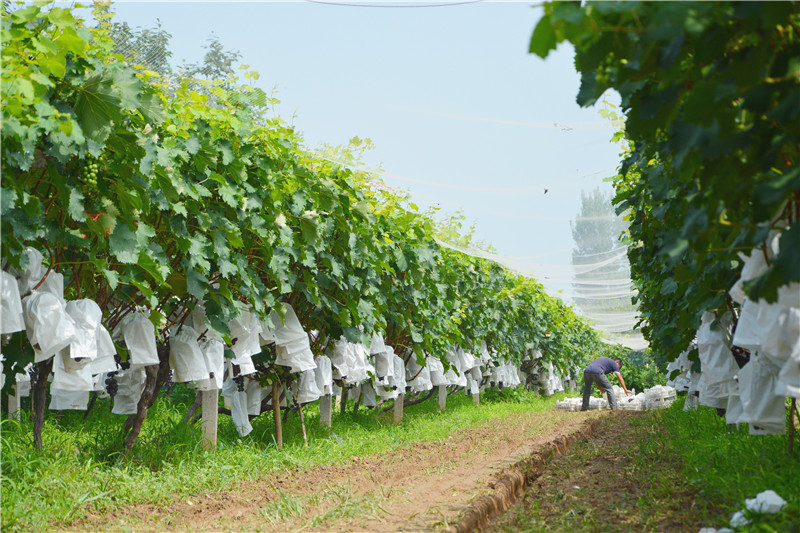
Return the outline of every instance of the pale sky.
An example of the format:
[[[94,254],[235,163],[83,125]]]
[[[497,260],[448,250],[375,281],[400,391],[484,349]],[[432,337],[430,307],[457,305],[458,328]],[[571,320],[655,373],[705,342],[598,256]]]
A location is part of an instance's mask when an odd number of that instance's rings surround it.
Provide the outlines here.
[[[614,174],[621,148],[608,142],[615,131],[598,113],[598,107],[583,110],[574,102],[579,86],[570,45],[563,45],[545,61],[527,52],[531,34],[544,9],[529,2],[435,2],[438,6],[392,2],[322,1],[282,2],[114,2],[116,20],[145,28],[154,27],[157,18],[172,36],[173,65],[201,60],[206,39],[214,32],[228,50],[240,50],[242,62],[261,75],[256,84],[282,101],[275,111],[301,132],[308,146],[345,144],[353,136],[372,139],[377,148],[365,155],[367,166],[383,168],[386,185],[408,190],[420,207],[438,205],[446,212],[461,210],[477,227],[476,238],[492,244],[500,255],[527,258],[541,264],[539,277],[552,294],[561,289],[570,293],[569,280],[572,243],[569,221],[578,215],[581,189],[610,188],[602,179]]]

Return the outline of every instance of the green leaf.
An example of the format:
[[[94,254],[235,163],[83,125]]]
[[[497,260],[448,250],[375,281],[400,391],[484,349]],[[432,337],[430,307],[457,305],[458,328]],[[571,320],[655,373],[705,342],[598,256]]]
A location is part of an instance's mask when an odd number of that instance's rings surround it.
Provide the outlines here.
[[[219,194],[225,203],[231,207],[237,207],[238,203],[237,196],[239,195],[239,191],[227,185],[221,185],[218,189]]]
[[[187,277],[180,272],[173,270],[167,277],[165,281],[172,290],[172,293],[179,298],[183,298],[187,293],[188,288]]]
[[[109,250],[121,263],[135,263],[138,261],[139,251],[138,241],[136,237],[136,233],[125,223],[118,224],[109,238]]]
[[[549,17],[545,16],[540,19],[534,30],[530,43],[529,52],[537,55],[543,59],[546,58],[550,51],[556,49],[558,41],[551,25]]]
[[[112,73],[112,84],[120,106],[130,109],[138,109],[140,102],[140,95],[142,91],[142,83],[132,70],[126,69],[115,69]]]
[[[71,27],[62,28],[62,34],[53,40],[58,46],[62,53],[71,53],[77,55],[81,54],[84,50],[87,44],[85,40],[79,36],[77,32]]]
[[[142,114],[144,118],[148,123],[155,124],[161,123],[164,119],[164,113],[160,98],[156,93],[146,91],[140,94],[139,99],[140,103],[138,109]]]
[[[60,8],[52,8],[48,13],[48,19],[59,28],[73,27],[76,22],[72,14],[68,9]]]
[[[83,203],[84,197],[80,190],[72,188],[70,191],[68,211],[71,219],[78,222],[83,221],[86,216]]]
[[[224,140],[219,142],[218,148],[222,155],[222,161],[223,165],[229,165],[234,159],[234,154],[231,145],[229,141]]]
[[[24,8],[16,10],[11,13],[11,20],[16,24],[24,24],[36,18],[40,15],[40,11],[39,7],[35,6],[29,6]]]
[[[16,201],[17,196],[15,191],[11,189],[4,188],[0,188],[0,215],[5,216],[9,213],[9,211],[15,207]]]
[[[185,140],[185,146],[186,150],[189,154],[193,155],[197,153],[201,145],[199,140],[194,136],[193,136]]]
[[[147,272],[156,283],[163,283],[165,280],[162,271],[162,266],[158,260],[150,256],[144,249],[139,255],[137,265]]]
[[[109,287],[112,291],[116,289],[118,285],[120,276],[118,272],[111,270],[103,269],[102,272],[108,283]]]
[[[141,221],[137,222],[136,236],[139,247],[144,248],[148,245],[150,241],[156,234],[153,228],[147,224]]]
[[[89,78],[82,86],[78,87],[78,94],[75,106],[75,113],[85,136],[101,145],[105,143],[112,130],[114,122],[122,119],[119,100],[110,80],[100,75],[96,75]]]
[[[186,283],[187,289],[190,294],[199,300],[203,299],[209,284],[207,277],[201,273],[190,268],[187,270]]]

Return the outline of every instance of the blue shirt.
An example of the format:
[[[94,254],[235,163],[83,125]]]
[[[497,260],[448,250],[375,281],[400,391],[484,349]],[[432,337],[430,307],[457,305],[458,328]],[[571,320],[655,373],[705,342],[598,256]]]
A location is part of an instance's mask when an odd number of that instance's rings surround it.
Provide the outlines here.
[[[596,359],[589,365],[585,368],[584,373],[599,374],[609,374],[619,372],[619,368],[617,364],[613,359],[606,357],[600,357]]]

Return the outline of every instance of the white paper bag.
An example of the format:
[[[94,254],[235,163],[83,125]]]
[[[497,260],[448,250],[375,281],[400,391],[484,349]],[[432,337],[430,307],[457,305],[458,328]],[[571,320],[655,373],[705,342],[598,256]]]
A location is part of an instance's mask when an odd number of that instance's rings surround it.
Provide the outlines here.
[[[49,410],[86,410],[88,405],[89,395],[89,391],[71,391],[63,390],[51,387],[50,391],[51,395],[51,401],[49,405]]]
[[[396,389],[399,394],[404,394],[406,391],[407,381],[406,383],[405,363],[403,359],[395,354],[393,358],[394,372],[391,385]]]
[[[145,312],[137,310],[125,317],[115,329],[113,337],[123,339],[128,350],[128,360],[132,365],[141,366],[158,365],[159,361],[156,346],[155,327]]]
[[[219,390],[223,387],[225,365],[224,354],[224,346],[220,340],[210,339],[199,343],[204,359],[209,378],[198,380],[198,389],[202,391]]]
[[[58,298],[49,293],[35,291],[24,299],[23,306],[28,339],[34,349],[36,363],[45,361],[72,343],[77,340],[77,330],[73,319],[67,314]]]
[[[64,362],[70,363],[74,361],[68,356],[68,347],[54,357],[53,364],[53,378],[51,386],[64,391],[92,391],[94,387],[94,381],[88,361],[83,366],[74,366],[68,371]]]
[[[437,357],[429,356],[427,360],[427,365],[430,369],[430,377],[432,386],[448,385],[449,384],[444,372],[444,368],[442,362]]]
[[[431,382],[430,372],[430,368],[427,363],[424,367],[420,366],[414,355],[412,355],[406,367],[406,377],[407,385],[410,386],[412,391],[419,392],[430,390],[433,386]]]
[[[267,396],[267,390],[261,386],[258,380],[246,378],[245,381],[245,391],[247,399],[247,403],[248,415],[257,416],[261,414],[261,407],[263,398]]]
[[[66,307],[66,311],[74,321],[76,326],[76,340],[70,344],[70,357],[74,359],[85,358],[93,361],[97,356],[97,336],[98,330],[101,326],[102,315],[102,311],[97,303],[89,299],[67,301]]]
[[[119,371],[115,378],[118,385],[117,393],[114,398],[112,412],[114,414],[127,415],[136,414],[139,402],[146,383],[146,373],[143,366],[132,366],[128,369]]]
[[[768,322],[764,330],[762,349],[763,354],[780,366],[784,364],[789,358],[800,359],[800,309],[789,307],[777,306],[777,310]]]
[[[376,391],[370,383],[366,382],[361,385],[361,404],[365,407],[372,408],[377,406],[376,397]]]
[[[750,423],[750,434],[784,434],[786,430],[784,396],[780,396],[775,393],[779,369],[762,356],[753,355],[748,363],[741,370],[739,376],[740,395],[743,405],[743,416],[741,420]]]
[[[33,290],[39,283],[47,271],[47,268],[42,265],[44,257],[39,251],[31,247],[27,247],[23,253],[28,259],[28,266],[21,272],[19,272],[18,287],[20,295],[24,296]]]
[[[295,392],[295,398],[298,403],[303,404],[315,401],[322,395],[322,391],[317,387],[316,370],[307,370],[299,373],[299,383]]]
[[[195,329],[189,326],[185,325],[179,331],[171,335],[169,340],[170,348],[169,360],[173,373],[173,380],[176,382],[185,382],[208,379],[209,375],[204,357],[197,340],[199,335]]]
[[[8,334],[24,330],[25,326],[22,303],[16,278],[11,274],[2,270],[0,273],[0,333],[4,334]]]
[[[333,391],[333,387],[332,364],[330,359],[326,356],[322,355],[315,360],[317,366],[315,370],[315,376],[317,387],[320,391],[322,395],[331,395]]]
[[[241,312],[240,316],[228,323],[230,331],[231,339],[236,339],[231,348],[235,355],[236,359],[244,359],[260,353],[261,351],[260,335],[261,331],[261,323],[258,318],[254,313],[245,310]]]
[[[271,315],[272,322],[276,325],[275,331],[276,341],[276,365],[290,367],[290,372],[294,373],[312,369],[316,367],[313,354],[310,348],[310,341],[308,335],[303,329],[292,307],[287,305],[287,309],[284,322],[281,322],[279,315],[274,310]]]
[[[388,378],[394,377],[394,367],[393,360],[394,352],[389,350],[385,345],[382,351],[377,353],[373,352],[373,357],[375,372],[378,381],[384,384],[388,383]]]
[[[105,326],[101,325],[97,328],[96,341],[97,358],[90,362],[92,374],[99,374],[114,371],[118,369],[114,356],[116,353],[116,348],[113,343],[112,338]]]
[[[248,412],[248,404],[246,391],[238,391],[238,386],[230,375],[223,383],[222,393],[223,397],[229,400],[232,419],[238,434],[242,437],[247,436],[253,429],[249,421]]]
[[[459,346],[456,352],[459,358],[460,364],[460,368],[465,372],[470,370],[476,366],[479,362],[474,355],[466,351]]]

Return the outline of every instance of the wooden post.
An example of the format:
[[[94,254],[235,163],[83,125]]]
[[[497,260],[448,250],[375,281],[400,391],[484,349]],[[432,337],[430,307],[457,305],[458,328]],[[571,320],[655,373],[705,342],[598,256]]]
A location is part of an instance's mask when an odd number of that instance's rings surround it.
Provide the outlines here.
[[[217,444],[218,417],[219,401],[219,390],[211,390],[209,391],[202,391],[202,438],[203,446],[208,450],[212,450],[216,448]]]
[[[321,425],[326,426],[331,429],[332,426],[332,411],[333,399],[330,394],[325,394],[320,399],[320,421]]]
[[[438,385],[438,402],[440,411],[444,411],[446,408],[446,404],[447,392],[446,385]]]
[[[406,396],[402,393],[396,397],[394,401],[393,412],[393,420],[394,424],[400,424],[403,418],[404,398]]]
[[[474,405],[479,406],[480,404],[480,397],[479,393],[473,393],[472,396],[473,401]]]
[[[275,438],[277,447],[281,449],[283,444],[282,439],[282,425],[280,409],[280,382],[276,380],[273,384],[272,393],[272,401],[274,424]]]
[[[21,400],[19,393],[19,385],[15,386],[15,390],[14,394],[8,396],[8,416],[9,420],[20,420]]]

